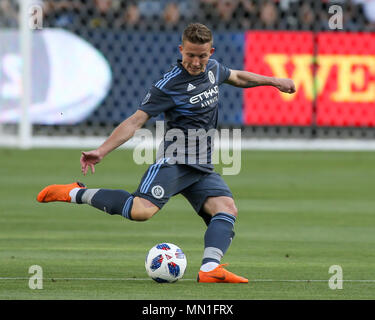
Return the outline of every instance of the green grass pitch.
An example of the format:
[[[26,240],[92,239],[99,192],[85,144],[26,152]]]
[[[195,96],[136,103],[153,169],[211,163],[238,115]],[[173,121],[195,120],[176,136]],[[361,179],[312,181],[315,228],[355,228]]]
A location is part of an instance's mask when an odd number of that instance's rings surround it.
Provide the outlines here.
[[[223,261],[229,263],[228,269],[249,278],[249,284],[197,284],[196,278],[202,256],[205,225],[182,196],[176,196],[152,219],[146,222],[131,222],[119,216],[110,216],[89,206],[60,203],[39,204],[35,199],[38,192],[46,185],[56,183],[69,183],[76,180],[84,181],[89,187],[122,188],[134,192],[147,166],[134,165],[131,150],[116,150],[99,164],[94,175],[82,176],[79,163],[80,151],[43,149],[24,151],[0,148],[0,299],[161,299],[219,299],[240,300],[259,299],[375,299],[375,152],[309,152],[243,151],[241,173],[236,176],[224,176],[234,195],[240,213],[235,228],[236,236]],[[155,244],[163,241],[178,244],[187,255],[188,266],[183,280],[173,284],[158,284],[147,277],[144,267],[145,254]],[[30,265],[42,266],[44,279],[42,290],[31,290],[28,285]],[[331,265],[340,265],[343,271],[343,289],[329,289],[328,281],[333,275],[328,272]]]

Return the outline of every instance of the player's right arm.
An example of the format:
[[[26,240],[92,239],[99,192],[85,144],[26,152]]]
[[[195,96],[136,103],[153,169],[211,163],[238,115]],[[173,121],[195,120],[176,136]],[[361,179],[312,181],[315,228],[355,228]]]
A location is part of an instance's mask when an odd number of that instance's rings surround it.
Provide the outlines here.
[[[96,149],[88,152],[83,152],[80,160],[81,166],[81,170],[85,176],[89,167],[92,173],[96,172],[95,171],[94,166],[98,163],[109,153],[115,149],[129,140],[135,134],[136,130],[140,129],[146,122],[150,117],[147,113],[141,110],[137,110],[133,115],[128,118],[118,125],[104,143]]]
[[[287,93],[291,94],[296,92],[295,84],[294,84],[293,80],[286,78],[279,78],[266,76],[242,70],[230,70],[230,74],[228,78],[225,82],[231,85],[242,88],[250,88],[260,86],[271,86],[275,87],[281,91]]]

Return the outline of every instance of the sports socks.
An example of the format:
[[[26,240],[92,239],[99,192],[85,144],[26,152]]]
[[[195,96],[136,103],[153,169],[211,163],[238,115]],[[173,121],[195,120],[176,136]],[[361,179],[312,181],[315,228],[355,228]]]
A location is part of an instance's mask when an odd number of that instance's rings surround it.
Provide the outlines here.
[[[205,247],[202,262],[201,270],[206,272],[212,270],[217,267],[220,263],[221,259],[228,249],[235,234],[233,230],[234,224],[236,220],[235,216],[231,214],[223,212],[220,212],[213,216],[209,224],[204,237],[204,245]]]
[[[134,198],[132,194],[124,190],[100,189],[87,189],[75,188],[70,191],[71,202],[80,204],[84,203],[90,205],[111,215],[121,215],[126,218],[132,220],[131,215],[131,210]]]

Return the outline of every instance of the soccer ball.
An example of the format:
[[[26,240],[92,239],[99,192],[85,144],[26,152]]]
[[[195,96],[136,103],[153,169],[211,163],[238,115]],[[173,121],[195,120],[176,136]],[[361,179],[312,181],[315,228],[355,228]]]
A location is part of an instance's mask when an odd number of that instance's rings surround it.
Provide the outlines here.
[[[145,264],[146,272],[151,278],[157,282],[162,283],[168,282],[169,283],[175,282],[183,277],[187,264],[187,260],[185,255],[181,249],[177,246],[171,243],[160,243],[151,248],[148,253],[146,257]]]

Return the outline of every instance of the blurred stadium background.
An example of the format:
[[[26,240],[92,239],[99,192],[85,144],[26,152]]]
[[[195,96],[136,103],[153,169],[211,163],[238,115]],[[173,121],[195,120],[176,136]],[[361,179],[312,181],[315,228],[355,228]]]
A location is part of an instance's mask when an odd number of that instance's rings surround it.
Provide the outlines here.
[[[224,85],[221,90],[220,127],[242,128],[243,146],[263,147],[278,138],[270,147],[289,147],[291,141],[297,142],[296,147],[306,148],[310,145],[332,148],[375,148],[372,143],[375,137],[375,0],[334,0],[308,1],[292,0],[179,0],[142,0],[136,1],[114,0],[29,0],[20,2],[16,0],[0,0],[0,133],[0,144],[8,146],[72,146],[97,145],[97,141],[109,134],[116,125],[135,111],[149,88],[179,56],[178,47],[181,32],[188,22],[198,21],[207,24],[214,32],[216,52],[213,57],[233,69],[243,69],[272,76],[286,76],[294,79],[298,92],[289,97],[267,87],[243,90]],[[342,29],[331,30],[329,22],[336,11],[329,11],[334,4],[341,7],[343,15]],[[31,25],[41,19],[43,27],[32,31]],[[23,19],[20,3],[26,6]],[[154,119],[147,124],[150,129],[154,127]],[[42,17],[38,17],[38,7],[42,9]]]

